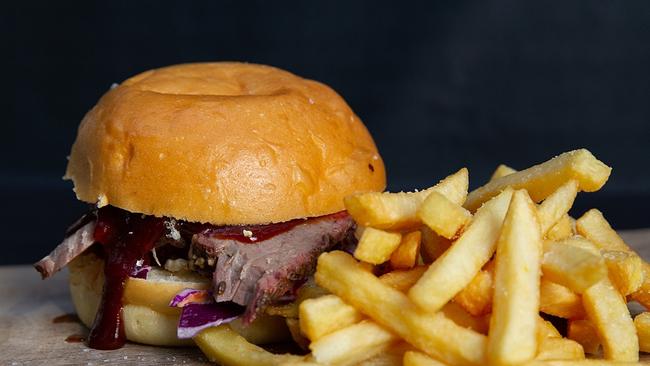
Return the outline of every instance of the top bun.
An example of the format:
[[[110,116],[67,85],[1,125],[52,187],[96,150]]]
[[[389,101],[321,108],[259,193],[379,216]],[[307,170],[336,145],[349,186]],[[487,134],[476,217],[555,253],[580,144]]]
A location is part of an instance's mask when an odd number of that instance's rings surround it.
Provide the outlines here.
[[[339,95],[327,86],[269,66],[239,63],[197,63],[172,66],[145,72],[131,78],[107,92],[82,120],[68,163],[65,179],[72,179],[77,197],[81,200],[103,206],[109,204],[133,212],[215,224],[251,224],[281,222],[296,218],[319,216],[343,210],[343,197],[354,193],[384,190],[385,186],[385,169],[375,145],[365,126]]]

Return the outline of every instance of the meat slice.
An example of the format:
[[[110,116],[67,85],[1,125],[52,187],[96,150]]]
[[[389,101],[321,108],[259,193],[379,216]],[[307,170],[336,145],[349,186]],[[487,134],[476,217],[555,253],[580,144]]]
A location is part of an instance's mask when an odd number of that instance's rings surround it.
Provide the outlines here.
[[[77,229],[63,240],[51,253],[33,265],[41,274],[43,279],[48,278],[62,268],[88,248],[94,243],[94,233],[96,221],[92,220]]]
[[[215,298],[218,302],[230,301],[247,307],[244,317],[245,322],[251,322],[261,310],[288,292],[298,283],[313,274],[318,256],[322,253],[331,249],[339,243],[347,241],[353,235],[354,222],[345,212],[331,215],[310,219],[268,239],[254,243],[246,243],[235,240],[202,233],[197,234],[193,237],[190,258],[205,258],[205,262],[216,265],[213,276],[213,282]]]

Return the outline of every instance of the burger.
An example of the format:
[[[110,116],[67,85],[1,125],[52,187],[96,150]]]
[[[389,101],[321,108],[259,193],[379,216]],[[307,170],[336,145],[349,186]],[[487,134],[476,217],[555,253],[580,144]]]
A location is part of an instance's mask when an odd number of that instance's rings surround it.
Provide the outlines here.
[[[385,167],[365,126],[338,94],[327,86],[269,66],[240,63],[198,63],[166,67],[142,73],[112,87],[83,118],[73,145],[64,178],[72,181],[77,198],[90,204],[89,211],[67,229],[63,242],[34,266],[46,279],[67,265],[71,297],[80,320],[89,327],[88,346],[98,349],[117,349],[128,340],[145,344],[170,346],[192,344],[191,337],[206,327],[227,323],[253,343],[278,342],[288,334],[286,326],[292,315],[277,310],[291,304],[314,272],[317,257],[324,252],[336,249],[348,250],[355,245],[353,221],[344,210],[343,198],[352,194],[385,189]]]

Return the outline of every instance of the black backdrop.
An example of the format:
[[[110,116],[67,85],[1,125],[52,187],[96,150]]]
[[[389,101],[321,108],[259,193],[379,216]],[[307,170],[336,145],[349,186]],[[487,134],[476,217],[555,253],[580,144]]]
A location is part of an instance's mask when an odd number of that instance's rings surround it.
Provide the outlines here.
[[[199,1],[50,2],[18,1],[1,4],[0,21],[2,86],[0,97],[2,112],[0,226],[2,234],[0,264],[31,262],[58,244],[66,225],[86,208],[74,199],[70,183],[60,180],[79,120],[109,86],[143,70],[181,62],[216,60],[237,60],[271,64],[326,83],[342,94],[371,130],[387,164],[390,190],[426,187],[462,165],[470,168],[472,187],[485,180],[499,162],[522,168],[572,148],[587,147],[615,169],[604,191],[579,197],[575,215],[591,206],[600,207],[618,228],[650,227],[647,211],[650,203],[650,1],[503,1],[396,2],[372,1],[273,2]]]

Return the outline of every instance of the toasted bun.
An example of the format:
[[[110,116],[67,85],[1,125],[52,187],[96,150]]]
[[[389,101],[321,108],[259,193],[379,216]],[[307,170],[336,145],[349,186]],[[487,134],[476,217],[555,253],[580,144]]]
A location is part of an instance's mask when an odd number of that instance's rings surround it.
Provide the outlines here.
[[[210,287],[210,282],[193,273],[174,274],[159,268],[154,268],[148,275],[146,280],[133,278],[127,280],[123,297],[123,316],[125,333],[128,340],[139,343],[162,346],[181,346],[194,345],[193,340],[181,340],[176,337],[176,332],[180,309],[168,307],[170,301],[176,293],[185,288],[206,289]],[[71,296],[79,318],[86,326],[91,327],[101,300],[104,279],[103,268],[103,260],[91,253],[86,253],[77,258],[68,265],[70,274],[69,281]],[[247,327],[243,327],[236,319],[231,326],[251,343],[261,344],[279,342],[288,339],[290,335],[282,318],[263,316]]]
[[[327,86],[269,66],[238,63],[204,63],[179,65],[148,71],[133,77],[108,91],[82,121],[70,156],[65,178],[72,180],[78,198],[86,202],[112,205],[134,212],[216,224],[251,224],[287,221],[294,218],[319,216],[343,210],[343,197],[357,192],[380,191],[386,187],[384,166],[371,137],[363,124],[340,96]]]

